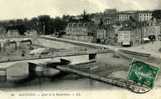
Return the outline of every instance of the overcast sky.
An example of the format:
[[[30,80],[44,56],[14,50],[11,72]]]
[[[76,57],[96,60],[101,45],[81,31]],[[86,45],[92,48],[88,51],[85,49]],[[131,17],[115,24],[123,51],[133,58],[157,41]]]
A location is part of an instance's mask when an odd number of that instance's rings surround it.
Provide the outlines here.
[[[102,11],[107,8],[116,8],[119,10],[140,10],[149,9],[149,10],[153,9],[157,9],[161,8],[161,0],[0,0],[0,20],[6,19],[25,18],[30,18],[34,16],[47,14],[45,15],[51,15],[52,17],[57,16],[64,14],[76,15],[82,13],[85,8],[88,13],[89,13]]]

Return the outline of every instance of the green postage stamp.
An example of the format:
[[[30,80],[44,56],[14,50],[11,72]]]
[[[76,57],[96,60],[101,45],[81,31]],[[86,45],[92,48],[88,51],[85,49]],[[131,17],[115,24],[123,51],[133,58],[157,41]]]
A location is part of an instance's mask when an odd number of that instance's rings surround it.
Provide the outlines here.
[[[138,84],[142,86],[144,85],[150,88],[153,88],[154,84],[154,82],[158,73],[160,70],[160,68],[150,65],[141,61],[138,61],[134,60],[131,64],[131,65],[128,76],[128,80],[131,80]]]

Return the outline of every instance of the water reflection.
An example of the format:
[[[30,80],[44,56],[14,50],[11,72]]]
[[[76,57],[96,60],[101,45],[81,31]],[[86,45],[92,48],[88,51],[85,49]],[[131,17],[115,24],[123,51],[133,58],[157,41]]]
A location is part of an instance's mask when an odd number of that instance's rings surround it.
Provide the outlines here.
[[[16,86],[16,84],[11,86],[7,88],[0,88],[1,90],[6,91],[25,91],[29,90],[36,91],[44,91],[61,90],[99,90],[115,88],[114,86],[109,85],[99,82],[89,79],[84,78],[74,75],[68,74],[70,75],[64,76],[66,75],[59,75],[59,77],[51,78],[53,79],[45,78],[33,79],[33,80],[26,83],[17,84]]]

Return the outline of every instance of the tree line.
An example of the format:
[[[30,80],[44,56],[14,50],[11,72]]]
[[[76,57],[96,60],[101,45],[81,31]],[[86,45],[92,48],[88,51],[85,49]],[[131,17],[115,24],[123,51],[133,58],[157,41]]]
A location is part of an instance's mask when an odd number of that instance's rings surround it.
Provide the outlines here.
[[[7,31],[13,29],[15,29],[19,31],[19,33],[23,35],[24,33],[25,32],[29,30],[35,30],[40,34],[47,35],[59,32],[59,33],[64,32],[65,32],[65,29],[68,23],[72,22],[83,21],[89,21],[90,17],[89,19],[89,14],[87,14],[84,10],[84,13],[80,15],[79,14],[80,18],[81,19],[76,19],[75,16],[65,15],[64,15],[61,17],[56,17],[54,18],[48,15],[42,15],[35,17],[34,17],[30,19],[25,18],[23,19],[19,19],[3,21],[0,21],[0,27],[4,27],[6,30]]]
[[[59,32],[64,31],[65,28],[69,20],[67,20],[71,17],[69,16],[65,16],[65,15],[62,17],[57,17],[53,18],[48,15],[42,15],[40,16],[34,17],[30,19],[24,18],[26,19],[20,19],[12,20],[2,21],[0,22],[0,26],[5,28],[6,30],[7,31],[12,29],[16,29],[18,30],[20,34],[22,34],[27,31],[30,30],[35,30],[40,34],[51,34],[55,32]]]

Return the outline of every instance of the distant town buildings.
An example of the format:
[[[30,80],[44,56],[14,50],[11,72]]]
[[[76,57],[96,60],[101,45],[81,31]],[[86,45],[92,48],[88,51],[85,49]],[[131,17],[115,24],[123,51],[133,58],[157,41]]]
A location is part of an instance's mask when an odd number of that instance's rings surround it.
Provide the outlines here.
[[[132,43],[132,37],[131,28],[127,27],[123,27],[125,28],[121,28],[118,32],[117,35],[118,33],[118,43],[121,45],[131,45]]]
[[[88,42],[93,42],[94,41],[95,33],[96,35],[95,31],[96,29],[94,24],[90,22],[76,22],[78,23],[74,22],[73,23],[69,23],[66,28],[66,30],[65,28],[66,34],[62,37],[74,40],[76,40]]]
[[[158,39],[159,34],[160,36],[160,26],[155,25],[153,26],[146,26],[139,28],[142,35],[142,38],[147,38],[152,35],[154,35],[157,41]]]
[[[118,13],[118,18],[119,22],[128,21],[129,21],[131,16],[133,16],[133,13],[125,12],[122,12]]]
[[[140,22],[150,21],[152,18],[152,11],[147,11],[149,10],[145,11],[122,11],[118,13],[119,22],[125,21],[129,21],[130,19],[134,19],[135,21]]]
[[[60,17],[53,18],[47,15],[44,15],[32,18],[31,20],[23,19],[12,20],[4,21],[0,22],[0,38],[5,38],[9,37],[10,38],[27,36],[30,37],[35,37],[39,35],[50,35],[58,37],[62,37],[68,39],[82,41],[87,42],[91,42],[104,44],[117,45],[127,45],[133,46],[138,45],[150,40],[151,37],[155,38],[155,40],[161,40],[161,9],[151,10],[134,10],[120,11],[116,9],[106,9],[106,10],[102,12],[92,13],[86,13],[86,11],[79,15],[64,15]],[[35,30],[37,31],[32,31]]]
[[[117,24],[115,23],[119,20],[118,19],[117,13],[118,13],[116,9],[106,9],[103,14],[102,21],[103,19],[104,25],[115,24]]]
[[[115,28],[110,25],[108,26],[102,25],[104,26],[98,26],[97,31],[96,35],[97,33],[96,40],[97,43],[108,44],[112,44],[113,43],[115,39],[115,34],[116,36],[114,29]]]
[[[150,41],[149,37],[152,36],[156,37],[155,38],[155,40],[159,40],[160,39],[159,36],[161,32],[160,33],[161,29],[160,26],[156,25],[146,25],[148,26],[144,26],[133,28],[129,27],[131,28],[126,28],[125,30],[125,27],[124,27],[118,31],[118,43],[121,45],[127,45],[125,44],[134,45],[138,45],[145,42]]]
[[[96,35],[97,33],[96,37],[97,43],[102,43],[103,44],[107,42],[108,35],[107,30],[106,28],[99,28],[98,30],[97,28],[97,32]]]
[[[158,40],[161,38],[161,24],[158,24],[157,20],[153,17],[153,11],[148,10],[136,11],[118,11],[115,9],[107,9],[102,13],[95,13],[90,17],[92,22],[85,22],[87,23],[82,22],[78,21],[80,22],[68,23],[68,24],[66,28],[66,35],[63,36],[64,38],[82,41],[89,42],[95,42],[103,44],[111,44],[118,45],[116,44],[123,45],[131,45],[129,46],[135,45],[133,46],[141,44],[148,40],[150,40],[149,37],[153,35],[157,41]]]
[[[138,20],[137,21],[141,22],[146,21],[150,21],[152,18],[152,11],[137,11],[135,15],[137,17],[134,17]]]
[[[152,18],[152,11],[147,10],[145,11],[118,11],[115,9],[106,9],[103,13],[99,13],[95,14],[95,15],[92,19],[96,24],[100,24],[99,23],[101,19],[104,21],[104,24],[113,24],[119,22],[129,21],[129,20],[133,19],[138,22],[150,21]]]

